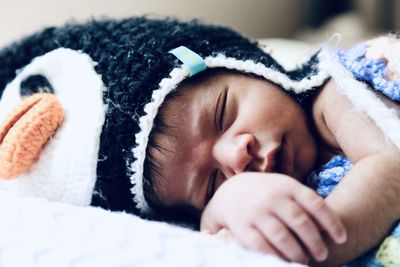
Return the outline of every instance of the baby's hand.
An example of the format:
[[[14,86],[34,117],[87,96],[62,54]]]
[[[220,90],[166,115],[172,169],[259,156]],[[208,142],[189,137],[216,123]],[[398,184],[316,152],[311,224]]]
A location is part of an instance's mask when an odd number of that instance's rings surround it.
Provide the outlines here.
[[[209,230],[203,230],[202,233],[205,234],[210,235],[217,238],[230,242],[240,244],[239,240],[231,233],[229,229],[225,228],[221,228],[221,229],[217,231],[218,232],[212,234]]]
[[[328,253],[326,245],[321,236],[321,230],[325,230],[336,243],[343,243],[346,239],[346,232],[342,223],[326,204],[324,200],[313,191],[289,176],[279,174],[253,173],[242,173],[229,179],[220,186],[202,214],[201,230],[217,235],[221,230],[230,235],[229,239],[237,241],[248,248],[277,255],[287,260],[303,263],[308,262],[308,254],[318,261],[326,259]]]

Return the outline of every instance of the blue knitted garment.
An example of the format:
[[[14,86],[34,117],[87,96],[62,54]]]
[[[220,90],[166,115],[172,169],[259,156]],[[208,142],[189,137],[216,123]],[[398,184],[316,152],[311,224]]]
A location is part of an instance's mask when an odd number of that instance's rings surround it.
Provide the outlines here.
[[[400,83],[397,81],[390,81],[385,78],[387,71],[386,61],[383,59],[376,59],[372,60],[365,57],[365,53],[368,47],[366,44],[360,44],[348,50],[341,50],[337,51],[338,57],[341,63],[353,74],[356,79],[366,82],[374,89],[395,101],[400,102]],[[316,192],[325,198],[333,191],[336,186],[351,169],[352,165],[349,159],[341,155],[337,155],[328,162],[310,174],[306,179],[306,184],[316,190]],[[379,246],[356,260],[346,265],[349,267],[372,267],[395,266],[400,266],[400,223],[395,225],[393,229]]]
[[[385,77],[388,71],[385,59],[369,59],[365,58],[365,54],[368,47],[369,46],[364,43],[357,45],[350,49],[346,50],[341,50],[337,51],[340,62],[350,71],[351,71],[355,78],[364,81],[369,84],[372,88],[381,93],[385,95],[391,99],[395,101],[400,102],[400,85],[399,81],[395,81],[387,80]]]
[[[325,164],[320,168],[314,171],[308,176],[306,181],[307,185],[311,187],[316,190],[318,194],[325,198],[331,193],[336,186],[342,179],[350,170],[352,166],[351,162],[345,157],[340,155],[336,155],[338,156],[333,157],[329,162]]]

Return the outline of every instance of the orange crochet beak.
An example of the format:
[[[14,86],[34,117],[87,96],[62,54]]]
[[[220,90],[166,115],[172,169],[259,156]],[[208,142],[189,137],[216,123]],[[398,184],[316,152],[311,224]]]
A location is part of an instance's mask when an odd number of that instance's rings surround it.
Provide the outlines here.
[[[64,120],[64,112],[56,96],[48,93],[37,93],[27,98],[11,113],[0,127],[0,178],[7,179],[13,179],[27,170],[39,159],[41,151],[49,140],[55,133]]]

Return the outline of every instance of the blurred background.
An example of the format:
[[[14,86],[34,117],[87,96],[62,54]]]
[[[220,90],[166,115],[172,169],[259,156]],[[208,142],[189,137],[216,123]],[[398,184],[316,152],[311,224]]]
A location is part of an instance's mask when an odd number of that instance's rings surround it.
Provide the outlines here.
[[[83,21],[93,18],[107,17],[118,18],[144,14],[150,14],[155,17],[169,15],[177,16],[182,19],[199,18],[206,22],[221,24],[230,26],[250,37],[257,38],[289,38],[314,43],[319,43],[325,41],[336,32],[342,35],[341,45],[345,46],[374,35],[400,30],[400,1],[396,0],[248,0],[203,0],[199,1],[185,0],[0,0],[0,46],[46,26],[60,25],[68,21]]]

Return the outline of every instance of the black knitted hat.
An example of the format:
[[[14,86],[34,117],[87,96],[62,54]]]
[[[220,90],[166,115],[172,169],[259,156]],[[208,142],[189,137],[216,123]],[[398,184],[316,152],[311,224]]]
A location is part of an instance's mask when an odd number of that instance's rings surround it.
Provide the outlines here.
[[[178,84],[191,75],[187,65],[169,52],[173,49],[183,46],[198,55],[206,68],[226,68],[261,76],[296,94],[322,83],[322,79],[312,79],[315,73],[313,59],[299,70],[287,72],[254,42],[227,28],[202,24],[195,21],[181,22],[171,19],[149,19],[144,17],[119,20],[92,21],[88,23],[47,29],[31,36],[0,51],[0,119],[26,96],[43,90],[57,95],[66,113],[66,120],[53,138],[48,143],[37,162],[19,178],[6,185],[1,180],[0,187],[12,187],[24,194],[41,195],[53,200],[71,202],[78,205],[95,205],[114,210],[120,210],[143,215],[150,210],[143,193],[143,169],[148,141],[158,109],[168,94],[177,88]],[[74,73],[73,78],[66,78],[65,72]]]

